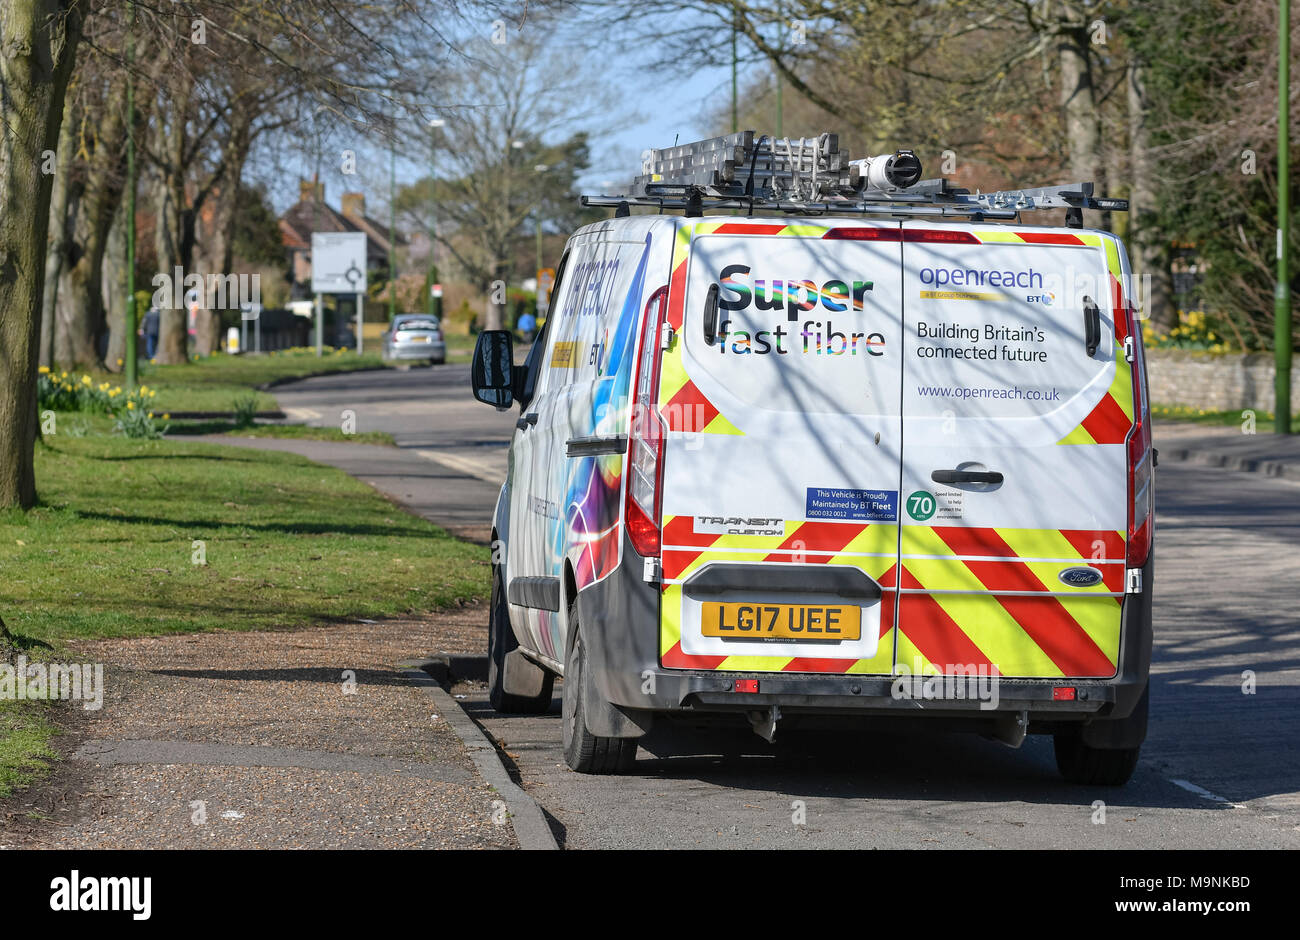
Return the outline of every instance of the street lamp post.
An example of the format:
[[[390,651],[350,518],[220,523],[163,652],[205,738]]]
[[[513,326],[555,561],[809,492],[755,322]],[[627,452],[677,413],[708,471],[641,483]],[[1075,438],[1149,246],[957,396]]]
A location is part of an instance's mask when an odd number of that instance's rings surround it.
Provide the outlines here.
[[[397,282],[395,210],[395,151],[396,143],[395,139],[390,149],[390,190],[389,194],[390,222],[388,236],[389,252],[389,280],[388,317],[390,324],[396,315],[396,292]],[[358,325],[362,322],[361,312],[358,310]]]
[[[1280,0],[1279,9],[1278,178],[1278,212],[1276,256],[1277,266],[1275,289],[1275,432],[1281,434],[1291,434],[1292,311],[1291,306],[1289,260],[1290,194],[1289,159],[1289,41],[1290,19],[1289,0]]]
[[[535,215],[536,233],[536,275],[538,279],[538,294],[540,298],[540,278],[543,267],[543,241],[541,205],[541,200],[539,196]],[[546,172],[550,167],[546,164],[535,164],[534,171],[540,174]]]
[[[124,383],[128,389],[134,388],[138,380],[137,314],[135,295],[135,265],[136,243],[135,214],[136,190],[134,75],[134,43],[135,5],[133,1],[129,5],[129,24],[127,38],[127,57],[128,63],[127,86],[127,171],[125,212],[126,216],[126,274],[127,294],[125,308],[125,366]]]

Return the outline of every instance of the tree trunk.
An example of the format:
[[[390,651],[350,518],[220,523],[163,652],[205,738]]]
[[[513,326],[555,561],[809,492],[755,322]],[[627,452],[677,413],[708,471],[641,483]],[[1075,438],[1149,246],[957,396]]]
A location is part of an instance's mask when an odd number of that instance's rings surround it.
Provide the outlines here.
[[[74,211],[73,249],[69,264],[65,266],[57,294],[55,347],[57,360],[71,367],[102,368],[101,343],[106,329],[101,277],[109,230],[116,215],[123,191],[126,131],[123,110],[117,101],[110,99],[104,121],[91,140],[91,150],[83,169],[82,193]]]
[[[72,123],[65,113],[60,130],[56,155],[56,170],[53,184],[49,217],[49,241],[46,258],[39,338],[39,364],[51,368],[54,363],[55,309],[59,280],[69,248],[68,230],[69,188],[70,166],[75,145]]]
[[[1141,307],[1140,316],[1149,320],[1157,331],[1166,332],[1176,324],[1176,313],[1167,244],[1156,224],[1156,184],[1150,152],[1150,136],[1147,116],[1149,109],[1141,64],[1132,63],[1126,81],[1131,155],[1130,240],[1137,250],[1133,254],[1135,282],[1133,290]]]
[[[188,312],[184,306],[174,307],[172,297],[186,294],[183,278],[189,273],[193,243],[193,217],[186,204],[184,171],[185,165],[185,124],[190,95],[188,86],[173,92],[170,114],[159,113],[156,120],[159,125],[158,170],[154,176],[153,195],[155,218],[155,251],[160,273],[165,279],[162,284],[171,284],[179,270],[182,282],[171,286],[165,303],[160,305],[160,329],[156,358],[159,363],[172,364],[188,362]]]
[[[124,370],[126,350],[125,321],[126,317],[127,263],[126,204],[120,199],[108,234],[101,277],[104,307],[107,321],[108,337],[107,350],[104,358],[107,370],[118,372]]]
[[[1064,28],[1057,47],[1060,86],[1060,96],[1067,141],[1070,182],[1084,181],[1102,182],[1101,145],[1101,123],[1091,68],[1088,33],[1086,28]]]
[[[506,299],[504,287],[497,288],[504,283],[498,279],[493,279],[486,283],[485,293],[486,299],[483,328],[487,330],[499,330],[504,328],[505,319]],[[499,270],[501,264],[493,265],[494,270]]]
[[[205,226],[201,258],[195,260],[203,274],[224,276],[232,273],[234,231],[242,170],[252,143],[251,125],[254,115],[245,109],[233,108],[230,116],[228,133],[223,150],[223,171],[209,198],[211,202],[210,224]],[[208,277],[205,307],[199,311],[196,327],[196,354],[207,357],[219,347],[221,314],[216,308],[216,293],[213,279]],[[226,306],[237,305],[240,297],[226,297]]]
[[[43,300],[44,272],[53,177],[42,172],[43,154],[56,148],[62,120],[64,99],[82,27],[82,5],[75,0],[6,0],[0,7],[0,162],[0,286],[0,507],[30,508],[36,501],[33,455],[37,424],[35,393],[40,312]]]

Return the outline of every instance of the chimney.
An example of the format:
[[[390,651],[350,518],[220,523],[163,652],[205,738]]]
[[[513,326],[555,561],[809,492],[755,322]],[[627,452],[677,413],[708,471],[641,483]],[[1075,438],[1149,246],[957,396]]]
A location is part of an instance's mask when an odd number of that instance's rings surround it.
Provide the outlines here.
[[[300,201],[308,201],[312,199],[314,193],[316,201],[324,201],[324,184],[313,180],[300,180]]]
[[[348,192],[341,195],[341,202],[342,214],[347,218],[354,220],[359,220],[365,216],[365,197],[363,193],[355,192]]]

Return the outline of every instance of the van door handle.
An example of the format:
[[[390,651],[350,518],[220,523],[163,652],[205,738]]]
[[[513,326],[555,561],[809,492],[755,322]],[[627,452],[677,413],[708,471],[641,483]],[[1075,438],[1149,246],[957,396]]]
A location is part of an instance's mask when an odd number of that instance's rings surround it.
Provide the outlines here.
[[[936,470],[931,473],[931,478],[934,482],[947,484],[968,483],[1002,484],[1004,477],[1002,473],[994,471],[965,471],[952,469],[954,470]]]
[[[536,425],[538,418],[538,413],[529,413],[516,420],[516,428],[522,430],[526,430],[530,427]]]
[[[1089,357],[1094,356],[1100,344],[1101,334],[1100,309],[1089,297],[1084,296],[1085,346]]]
[[[718,303],[719,287],[718,283],[712,283],[708,289],[705,302],[702,321],[704,342],[709,346],[713,346],[717,339],[718,317]]]

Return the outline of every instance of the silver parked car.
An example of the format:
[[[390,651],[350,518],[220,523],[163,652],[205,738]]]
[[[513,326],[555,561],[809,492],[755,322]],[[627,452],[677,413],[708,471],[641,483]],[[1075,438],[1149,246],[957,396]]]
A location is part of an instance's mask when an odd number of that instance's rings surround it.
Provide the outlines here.
[[[395,316],[388,331],[383,334],[384,358],[391,360],[428,360],[433,364],[443,364],[446,360],[446,349],[439,320],[435,317],[425,314],[403,314]]]

